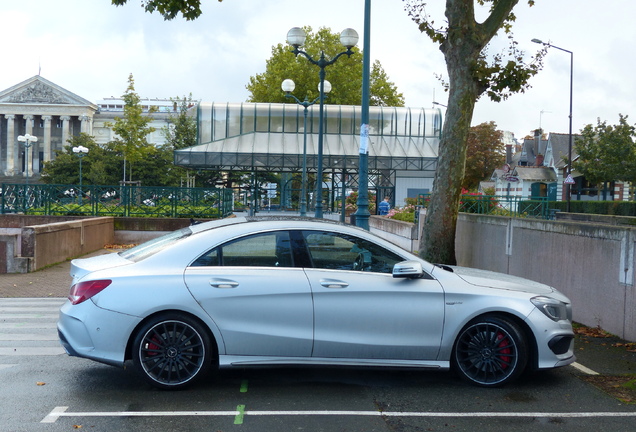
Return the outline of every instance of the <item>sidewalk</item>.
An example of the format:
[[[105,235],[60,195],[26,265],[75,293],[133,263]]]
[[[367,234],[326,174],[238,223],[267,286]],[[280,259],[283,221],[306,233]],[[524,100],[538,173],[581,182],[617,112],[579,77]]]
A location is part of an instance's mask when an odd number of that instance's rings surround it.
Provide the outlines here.
[[[70,272],[70,261],[65,261],[35,272],[23,274],[0,274],[0,298],[24,298],[55,297],[66,298],[69,293],[71,281]],[[111,252],[105,249],[103,249],[84,256],[87,257],[105,254]]]

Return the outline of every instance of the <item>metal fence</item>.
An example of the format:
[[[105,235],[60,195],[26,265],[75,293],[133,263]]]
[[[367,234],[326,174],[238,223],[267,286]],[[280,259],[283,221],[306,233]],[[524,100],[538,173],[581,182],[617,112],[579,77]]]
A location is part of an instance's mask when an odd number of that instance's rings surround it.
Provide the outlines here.
[[[550,219],[554,218],[554,210],[550,210],[548,197],[526,198],[509,196],[473,195],[461,195],[459,212],[479,214],[485,214],[498,215],[512,217],[524,217],[546,219]],[[430,195],[426,194],[420,194],[417,200],[417,204],[423,206],[427,206]]]
[[[123,186],[75,185],[17,184],[2,184],[0,191],[0,213],[21,213],[35,215],[68,215],[91,216],[203,218],[216,218],[225,217],[232,213],[234,203],[232,190],[211,188],[149,187],[130,185]]]

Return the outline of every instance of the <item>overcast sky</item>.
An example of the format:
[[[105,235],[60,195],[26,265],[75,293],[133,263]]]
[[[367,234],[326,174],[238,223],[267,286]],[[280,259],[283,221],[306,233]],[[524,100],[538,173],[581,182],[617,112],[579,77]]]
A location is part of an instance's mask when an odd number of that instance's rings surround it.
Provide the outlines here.
[[[166,98],[191,94],[196,99],[212,102],[240,102],[246,100],[249,77],[263,72],[273,45],[284,43],[288,29],[295,26],[329,27],[336,33],[349,26],[359,31],[362,40],[364,0],[223,0],[204,0],[203,16],[190,23],[180,18],[165,23],[160,15],[143,13],[140,0],[132,0],[124,7],[113,7],[110,0],[3,0],[0,4],[0,32],[2,64],[0,71],[0,90],[10,87],[37,74],[92,102],[111,96],[120,97],[126,89],[128,73],[133,73],[137,92],[141,97]],[[539,38],[574,53],[574,100],[573,121],[574,133],[599,118],[611,124],[618,124],[618,114],[632,115],[629,123],[636,123],[636,58],[634,54],[636,7],[635,0],[538,0],[532,9],[521,0],[514,11],[518,17],[513,30],[520,48],[530,55],[540,47],[530,39]],[[433,100],[445,104],[448,97],[436,75],[446,76],[444,59],[437,46],[418,30],[405,11],[402,0],[372,0],[371,57],[380,60],[389,77],[404,95],[407,107],[432,107]],[[551,48],[546,59],[544,70],[531,81],[532,88],[501,103],[492,103],[485,97],[477,102],[473,124],[495,120],[500,129],[512,131],[519,139],[540,126],[548,132],[568,133],[570,54]],[[429,0],[427,9],[437,23],[444,22],[443,0]]]

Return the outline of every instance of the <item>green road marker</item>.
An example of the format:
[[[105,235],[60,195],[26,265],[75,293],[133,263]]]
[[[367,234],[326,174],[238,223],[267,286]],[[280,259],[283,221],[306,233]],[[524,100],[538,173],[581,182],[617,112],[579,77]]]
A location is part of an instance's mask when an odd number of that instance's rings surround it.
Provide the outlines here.
[[[234,424],[236,425],[243,424],[244,414],[245,409],[245,405],[238,405],[237,408],[238,413],[235,417]]]

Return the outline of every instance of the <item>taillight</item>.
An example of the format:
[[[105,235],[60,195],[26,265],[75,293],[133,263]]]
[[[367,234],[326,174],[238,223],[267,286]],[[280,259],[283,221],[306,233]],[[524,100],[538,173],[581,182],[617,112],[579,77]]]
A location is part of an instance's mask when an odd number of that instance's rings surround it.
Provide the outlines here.
[[[89,299],[100,292],[111,284],[113,282],[110,280],[95,280],[93,281],[89,281],[81,282],[72,286],[68,298],[74,306],[85,301]]]

